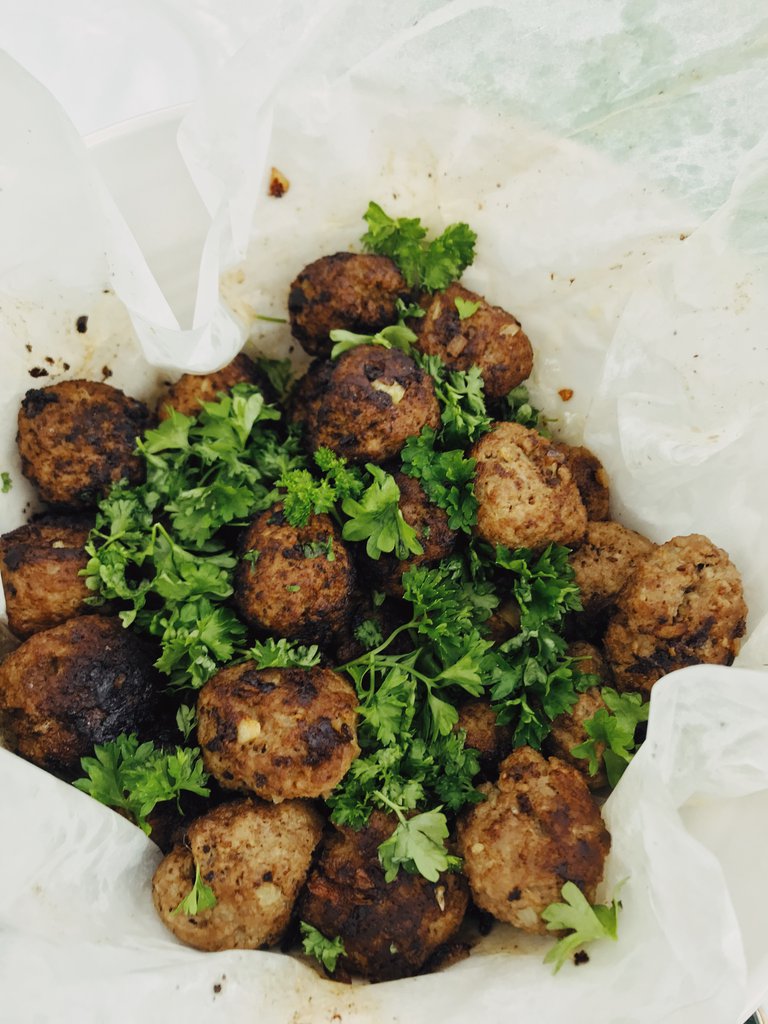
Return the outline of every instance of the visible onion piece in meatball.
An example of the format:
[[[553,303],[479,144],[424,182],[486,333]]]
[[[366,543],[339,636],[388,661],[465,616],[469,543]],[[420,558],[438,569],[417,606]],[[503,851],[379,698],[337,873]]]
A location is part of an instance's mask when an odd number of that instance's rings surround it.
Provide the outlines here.
[[[498,783],[479,787],[487,798],[460,816],[458,827],[458,845],[475,903],[495,917],[529,932],[546,934],[546,926],[540,916],[546,906],[561,899],[561,887],[567,880],[575,883],[593,904],[610,845],[610,838],[597,807],[580,773],[556,758],[547,759],[529,747],[519,747],[502,763]]]
[[[16,636],[23,639],[80,615],[91,613],[95,610],[86,601],[91,594],[81,573],[88,561],[84,547],[94,520],[86,517],[48,515],[0,536],[0,573],[5,596],[9,628]]]
[[[275,397],[266,375],[262,373],[254,362],[241,352],[229,363],[219,370],[206,374],[183,374],[176,382],[172,384],[158,402],[157,415],[160,421],[169,418],[171,408],[179,413],[194,418],[200,414],[203,402],[215,402],[220,394],[228,394],[236,384],[247,383],[259,387],[267,401],[272,401]]]
[[[305,422],[307,443],[312,451],[324,446],[353,462],[383,463],[397,457],[409,437],[417,435],[426,424],[436,430],[440,424],[440,412],[431,377],[403,352],[376,345],[361,345],[341,355],[330,367],[313,365],[309,372],[318,375],[315,380],[298,383],[293,405],[293,417]]]
[[[514,423],[499,423],[475,444],[469,454],[477,460],[475,492],[478,502],[476,533],[492,545],[504,545],[512,549],[523,546],[539,551],[551,543],[574,545],[582,541],[587,525],[587,515],[575,483],[562,455],[545,439],[535,431]]]
[[[740,575],[726,553],[703,535],[694,534],[684,537],[676,537],[659,546],[637,566],[618,597],[616,608],[605,635],[605,652],[619,690],[649,694],[653,686],[662,676],[679,668],[697,664],[730,664],[738,651],[740,637],[744,635],[747,612]]]
[[[352,558],[336,524],[328,515],[312,515],[304,527],[293,527],[287,522],[281,504],[276,504],[255,519],[242,538],[240,560],[235,577],[234,603],[243,619],[254,628],[309,644],[330,645],[343,630],[349,617],[355,582],[355,573]]]
[[[76,618],[30,637],[0,664],[0,731],[9,747],[33,763],[63,776],[78,769],[80,759],[92,753],[95,745],[113,740],[122,733],[138,732],[152,713],[157,683],[151,648],[137,635],[124,629],[118,619],[95,615]]]
[[[378,857],[378,848],[392,833],[397,825],[395,818],[376,811],[365,828],[359,831],[340,826],[325,840],[316,864],[310,873],[300,905],[300,917],[328,937],[341,937],[346,951],[343,963],[370,980],[390,980],[417,974],[435,953],[453,938],[461,925],[468,903],[466,880],[459,874],[444,872],[436,882],[401,870],[393,881],[388,883]]]
[[[610,499],[610,491],[607,473],[598,458],[587,447],[571,445],[561,442],[550,442],[551,446],[561,453],[576,485],[590,521],[600,521],[609,519]]]
[[[160,918],[181,941],[199,950],[255,949],[276,944],[286,931],[298,893],[309,870],[312,853],[322,834],[322,818],[309,802],[296,800],[274,805],[248,799],[223,804],[189,824],[183,843],[177,844],[158,866],[153,879],[153,899]],[[182,905],[198,876],[211,893],[215,905],[186,914]]]
[[[60,508],[84,509],[94,507],[114,483],[124,478],[131,484],[140,484],[145,476],[144,464],[135,453],[136,439],[149,426],[149,414],[145,405],[107,384],[82,380],[67,380],[45,388],[29,390],[22,401],[18,419],[18,443],[23,474],[33,483],[43,501]]]
[[[327,796],[343,777],[359,751],[356,737],[357,695],[344,676],[325,668],[270,668],[259,670],[250,662],[223,668],[205,684],[198,697],[198,736],[205,767],[224,788],[250,791],[267,800]]]
[[[329,336],[332,329],[341,329],[361,334],[374,334],[386,326],[396,323],[398,316],[396,305],[397,299],[406,300],[409,296],[409,288],[394,262],[385,256],[341,252],[320,258],[304,268],[290,286],[288,306],[292,334],[309,354],[329,357],[333,344]]]
[[[530,375],[533,363],[533,351],[529,340],[516,318],[499,307],[490,305],[484,298],[454,282],[443,292],[423,297],[421,301],[426,311],[424,318],[414,319],[408,323],[418,335],[417,345],[423,353],[438,356],[449,369],[466,371],[477,365],[483,376],[486,396],[491,400],[501,399]],[[462,320],[457,304],[457,298],[465,309],[477,308]]]

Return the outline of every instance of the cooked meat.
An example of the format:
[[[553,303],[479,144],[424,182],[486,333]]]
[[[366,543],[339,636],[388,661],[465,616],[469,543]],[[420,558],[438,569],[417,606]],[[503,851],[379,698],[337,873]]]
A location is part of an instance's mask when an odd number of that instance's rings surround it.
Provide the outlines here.
[[[342,329],[361,334],[373,334],[397,321],[396,300],[409,298],[408,286],[394,263],[386,256],[342,252],[320,258],[304,268],[290,286],[288,305],[292,334],[309,354],[328,357],[334,344],[329,337],[331,329]]]
[[[540,550],[551,542],[567,545],[579,544],[586,530],[587,516],[576,485],[561,453],[535,431],[514,423],[499,423],[473,446],[470,453],[477,461],[475,492],[479,504],[476,531],[483,540],[511,548],[524,547]]]
[[[702,535],[695,534],[685,537],[676,537],[657,548],[636,567],[618,598],[617,610],[608,627],[605,638],[605,651],[619,690],[648,694],[657,679],[676,669],[695,664],[730,664],[738,650],[739,638],[744,634],[747,612],[740,575],[726,553]]]
[[[313,515],[305,527],[292,527],[283,516],[282,505],[276,504],[257,517],[246,531],[241,544],[241,558],[236,571],[234,601],[242,617],[253,627],[307,643],[329,644],[345,625],[350,613],[355,580],[352,558],[333,520],[328,515]]]
[[[347,771],[359,751],[356,737],[357,697],[351,684],[341,675],[326,668],[269,668],[258,670],[248,661],[222,669],[203,686],[198,698],[198,739],[206,768],[224,788],[250,791],[265,799],[277,801],[291,798],[327,796]]]
[[[286,801],[276,806],[245,798],[222,805],[193,822],[187,829],[184,842],[177,844],[158,866],[153,879],[153,900],[163,923],[183,942],[199,950],[253,949],[277,943],[288,925],[295,900],[308,872],[312,853],[322,834],[322,819],[316,810],[306,801]],[[213,891],[216,901],[213,907],[189,915],[177,909],[192,889],[198,868],[201,880]]]
[[[496,713],[492,708],[489,700],[481,698],[465,700],[458,708],[459,717],[455,728],[466,730],[465,746],[473,748],[478,751],[482,768],[487,773],[491,772],[510,751],[512,746],[512,728],[508,725],[498,725]]]
[[[340,636],[335,653],[335,662],[340,665],[356,658],[376,645],[371,641],[377,629],[383,641],[398,627],[409,621],[408,607],[404,602],[386,597],[381,604],[375,605],[370,591],[358,590],[353,599],[353,611],[347,626]],[[398,635],[387,649],[387,653],[403,653],[409,649],[407,634]]]
[[[220,393],[229,393],[236,384],[241,383],[253,384],[260,388],[266,400],[271,402],[274,398],[274,393],[266,377],[251,359],[241,353],[220,370],[207,374],[184,374],[171,386],[158,402],[157,413],[158,419],[163,420],[169,417],[169,407],[189,417],[196,417],[201,411],[202,403],[216,401]]]
[[[329,368],[313,364],[309,371],[319,374],[316,382],[299,383],[294,400],[294,418],[305,421],[309,447],[313,450],[324,445],[353,462],[382,463],[397,457],[409,436],[418,435],[425,424],[437,429],[440,423],[440,413],[431,377],[416,366],[415,362],[401,351],[374,345],[364,345],[346,352]]]
[[[107,384],[81,380],[68,380],[40,389],[29,390],[22,402],[18,418],[18,443],[23,474],[35,485],[42,500],[54,506],[79,509],[94,507],[114,483],[125,477],[132,484],[140,484],[144,477],[144,465],[135,453],[136,439],[148,426],[149,414],[145,405]]]
[[[515,635],[520,631],[520,607],[516,600],[512,599],[500,604],[486,621],[485,626],[488,638],[497,643],[501,643]]]
[[[442,293],[423,297],[421,301],[426,311],[425,317],[408,322],[418,336],[418,347],[425,353],[438,356],[449,369],[467,371],[474,365],[479,367],[483,375],[486,396],[491,400],[502,398],[531,374],[533,360],[533,351],[529,340],[516,318],[499,307],[490,305],[485,299],[454,282]],[[462,321],[455,300],[479,304],[477,310]]]
[[[600,709],[606,708],[599,687],[613,685],[609,667],[599,650],[591,644],[578,641],[569,645],[567,655],[579,659],[578,670],[583,674],[598,676],[598,684],[581,693],[571,710],[558,716],[552,724],[551,732],[544,743],[545,753],[557,757],[576,768],[582,773],[590,789],[595,790],[603,788],[607,785],[607,778],[602,768],[593,776],[589,775],[589,763],[587,759],[574,757],[570,750],[589,739],[583,724]],[[601,761],[604,744],[600,743],[596,747]]]
[[[407,524],[413,528],[423,549],[422,555],[414,555],[406,560],[400,560],[394,555],[383,555],[376,561],[365,558],[362,572],[374,588],[394,596],[401,597],[403,593],[402,577],[405,572],[417,565],[431,565],[450,555],[455,545],[457,533],[449,528],[447,514],[440,508],[429,501],[420,484],[417,480],[403,473],[395,473],[395,479],[400,491],[399,507]]]
[[[371,980],[389,980],[416,974],[439,948],[450,941],[461,925],[468,902],[466,883],[460,874],[444,873],[435,884],[417,874],[409,874],[402,869],[392,883],[387,883],[378,856],[378,846],[390,836],[397,824],[394,818],[377,811],[372,816],[367,827],[357,832],[347,827],[339,827],[323,844],[318,862],[311,872],[300,905],[300,916],[329,938],[342,937],[346,952],[345,963]]]
[[[122,733],[138,731],[151,712],[156,684],[152,652],[138,636],[124,629],[118,619],[92,615],[73,619],[33,636],[12,652],[0,666],[0,730],[8,746],[33,763],[58,774],[65,774],[79,767],[80,758],[92,753],[94,745],[111,741]]]
[[[529,747],[520,747],[502,763],[498,783],[480,786],[487,799],[459,817],[458,844],[475,903],[498,919],[530,932],[546,933],[546,927],[539,914],[547,905],[561,900],[561,886],[567,881],[574,882],[593,903],[611,841],[599,811],[580,773],[556,758],[547,759]]]
[[[590,521],[600,521],[609,519],[610,492],[608,476],[598,458],[586,447],[569,445],[563,442],[549,442],[552,446],[562,454],[575,482]]]
[[[656,545],[647,538],[615,522],[610,521],[588,522],[585,539],[579,548],[569,558],[575,574],[575,581],[580,589],[582,605],[587,615],[594,615],[614,603],[619,592],[638,564],[652,553]]]
[[[46,516],[0,537],[0,573],[5,594],[9,627],[17,637],[26,638],[37,632],[50,628],[76,616],[95,611],[85,600],[92,595],[80,573],[86,567],[87,557],[84,548],[93,520],[81,517]]]

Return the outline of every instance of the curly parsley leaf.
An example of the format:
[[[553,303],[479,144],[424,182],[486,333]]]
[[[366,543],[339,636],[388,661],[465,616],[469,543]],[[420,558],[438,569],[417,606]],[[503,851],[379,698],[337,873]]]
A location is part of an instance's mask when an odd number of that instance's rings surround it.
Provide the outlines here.
[[[292,470],[284,474],[278,482],[285,516],[291,526],[304,527],[312,515],[326,514],[335,510],[336,504],[350,497],[358,497],[364,489],[362,473],[358,468],[348,466],[346,460],[329,449],[320,447],[313,455],[317,469],[323,474],[320,478],[305,468]]]
[[[461,858],[449,854],[445,846],[445,841],[449,833],[446,819],[439,806],[434,809],[406,818],[399,813],[400,821],[391,836],[380,845],[378,851],[379,860],[385,871],[385,882],[391,882],[396,878],[401,867],[408,872],[420,874],[429,881],[437,882],[441,872],[461,869]]]
[[[578,887],[572,882],[568,881],[562,886],[561,891],[564,902],[551,904],[540,913],[549,930],[557,931],[566,930],[572,933],[560,939],[548,952],[545,957],[544,963],[554,963],[555,974],[574,953],[588,943],[604,938],[617,939],[618,913],[621,904],[614,899],[610,906],[602,905],[591,905]]]
[[[247,656],[255,661],[258,669],[262,669],[270,667],[295,667],[310,668],[319,664],[323,658],[317,645],[307,646],[295,643],[284,638],[276,639],[269,637],[263,641],[257,641],[247,652]]]
[[[502,420],[518,423],[526,427],[543,432],[545,417],[531,402],[528,389],[524,384],[520,384],[509,392],[505,397],[502,409],[498,418]]]
[[[372,649],[383,643],[384,639],[381,629],[377,621],[373,619],[366,619],[356,627],[353,634],[360,644],[368,650]]]
[[[349,520],[344,523],[342,534],[345,540],[366,541],[366,554],[375,561],[383,554],[394,553],[397,558],[403,560],[414,554],[423,554],[423,548],[416,535],[415,531],[405,520],[399,505],[400,491],[393,476],[370,462],[366,468],[374,480],[363,493],[359,501],[352,497],[345,498],[342,503],[342,510]]]
[[[481,303],[461,298],[457,296],[454,301],[459,317],[460,322],[472,317],[480,307]]]
[[[217,906],[217,898],[212,888],[204,882],[201,876],[199,864],[195,864],[195,878],[192,888],[171,913],[171,917],[181,914],[191,917]]]
[[[147,835],[152,831],[147,818],[158,803],[179,799],[181,793],[186,791],[207,797],[210,792],[206,785],[207,777],[198,748],[177,747],[172,751],[157,749],[151,741],[140,743],[136,734],[123,734],[113,741],[94,747],[94,757],[81,758],[81,766],[86,776],[75,781],[72,785],[108,806],[126,811]]]
[[[429,500],[447,513],[449,527],[469,533],[476,521],[478,504],[474,491],[476,459],[466,457],[462,449],[439,451],[435,448],[436,432],[426,425],[419,435],[408,438],[401,454],[403,471],[418,480]]]
[[[344,329],[335,329],[330,332],[330,339],[335,342],[330,355],[330,359],[335,359],[345,352],[363,345],[377,345],[389,349],[396,348],[410,356],[413,344],[417,339],[416,334],[409,328],[401,323],[384,328],[375,334],[371,335],[358,334]]]
[[[300,921],[300,929],[303,937],[302,946],[306,955],[314,957],[329,973],[334,973],[339,958],[346,955],[344,943],[339,936],[332,940],[323,935],[320,931],[308,923]]]
[[[255,360],[257,368],[265,375],[281,402],[285,399],[290,390],[293,378],[293,369],[290,359],[279,360],[265,357],[260,357]],[[274,318],[268,318],[273,322],[280,322],[284,323],[287,321]]]
[[[5,494],[9,493],[12,488],[12,480],[10,474],[6,471],[0,472],[0,493]]]
[[[607,707],[598,709],[592,717],[584,722],[584,727],[589,739],[570,750],[574,756],[589,760],[588,768],[591,776],[596,775],[603,760],[610,787],[615,787],[638,747],[635,738],[637,725],[648,720],[650,703],[644,703],[640,694],[619,694],[614,688],[604,687],[600,693]]]
[[[442,234],[430,242],[426,240],[427,232],[418,218],[392,218],[376,203],[370,202],[364,217],[368,228],[361,240],[366,250],[390,257],[399,267],[409,287],[419,286],[429,291],[442,290],[459,277],[474,260],[476,233],[463,223],[451,224]]]
[[[183,736],[185,741],[189,739],[197,727],[197,711],[196,706],[181,704],[176,713],[176,724]]]

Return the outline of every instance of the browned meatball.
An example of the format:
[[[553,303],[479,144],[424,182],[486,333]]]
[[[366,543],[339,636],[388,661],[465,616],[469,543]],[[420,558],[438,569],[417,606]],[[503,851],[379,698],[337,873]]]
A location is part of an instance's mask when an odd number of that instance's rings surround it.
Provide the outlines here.
[[[81,380],[68,380],[44,388],[27,391],[18,418],[18,442],[23,474],[35,485],[42,500],[59,507],[84,508],[95,506],[113,484],[123,478],[136,485],[144,479],[144,464],[135,453],[136,439],[148,426],[149,416],[146,406],[107,384]]]
[[[158,866],[153,879],[153,899],[157,911],[166,926],[183,942],[199,950],[250,949],[273,945],[280,939],[288,925],[295,900],[308,872],[312,853],[322,834],[322,819],[316,810],[306,801],[287,801],[275,806],[246,798],[220,806],[192,823],[186,831],[183,843],[177,844]],[[201,880],[214,892],[215,906],[189,914],[176,910],[192,889],[198,868]]]
[[[329,938],[342,937],[346,952],[345,961],[352,969],[373,980],[389,980],[417,974],[433,954],[452,939],[462,922],[468,902],[466,883],[461,874],[443,873],[435,884],[419,875],[401,871],[391,883],[387,883],[378,856],[378,846],[390,836],[397,824],[393,817],[375,811],[367,827],[357,832],[341,826],[325,841],[317,864],[310,874],[300,906],[301,917]]]
[[[636,567],[653,552],[655,544],[647,538],[613,521],[588,523],[585,539],[579,549],[571,554],[570,561],[574,570],[575,580],[580,589],[582,605],[587,615],[593,615],[612,605],[621,589]]]
[[[272,391],[266,378],[251,359],[241,353],[220,370],[207,374],[183,374],[158,401],[157,415],[160,420],[167,419],[170,414],[169,407],[180,413],[193,418],[197,417],[201,411],[202,403],[216,401],[220,393],[229,393],[237,383],[249,383],[259,387],[267,400],[273,399]]]
[[[327,382],[322,393],[305,386],[303,410],[300,416],[306,422],[307,442],[312,450],[325,446],[353,462],[385,462],[398,456],[409,436],[418,435],[425,424],[436,429],[440,423],[440,413],[431,377],[416,366],[415,362],[401,351],[374,345],[357,347],[343,354],[330,370],[322,371],[322,379]]]
[[[490,305],[485,299],[454,282],[445,291],[422,299],[426,312],[423,318],[414,320],[409,324],[418,335],[418,347],[425,353],[438,356],[450,369],[467,371],[474,365],[479,367],[483,375],[486,396],[492,400],[501,398],[525,380],[531,373],[533,361],[533,351],[529,340],[516,318],[499,307]],[[477,310],[461,321],[456,304],[456,299],[479,304]]]
[[[494,545],[501,544],[510,548],[525,547],[539,551],[551,542],[566,545],[578,544],[584,535],[587,524],[586,511],[562,454],[537,432],[515,423],[500,423],[473,446],[470,453],[477,461],[475,492],[479,505],[475,530],[480,537]]]
[[[92,753],[94,745],[111,741],[122,733],[137,731],[151,714],[155,688],[155,677],[150,649],[136,635],[124,629],[118,619],[92,615],[73,619],[33,636],[12,652],[0,666],[0,729],[8,746],[35,764],[57,773],[65,774],[78,767],[80,758]]]
[[[611,841],[598,809],[580,773],[556,758],[547,759],[529,747],[518,748],[502,763],[498,784],[480,786],[487,800],[474,806],[459,819],[458,844],[475,903],[499,919],[529,932],[546,933],[546,926],[539,915],[550,903],[561,901],[561,886],[567,881],[574,882],[593,903]]]
[[[422,555],[414,555],[405,560],[399,560],[396,556],[384,554],[376,561],[366,559],[362,571],[375,589],[397,597],[403,596],[402,578],[404,573],[414,566],[423,564],[428,565],[433,564],[450,555],[454,549],[457,533],[449,528],[447,513],[429,501],[420,484],[417,480],[403,473],[396,473],[394,477],[400,491],[399,507],[407,524],[413,528],[423,549]]]
[[[740,575],[726,553],[702,535],[695,534],[685,537],[676,537],[657,548],[637,566],[618,598],[616,613],[609,624],[605,639],[605,651],[619,690],[648,694],[656,681],[669,672],[693,664],[730,664],[738,650],[739,638],[744,634],[747,612]]]
[[[501,643],[520,632],[520,607],[515,599],[502,602],[493,612],[484,624],[486,635],[496,643]]]
[[[329,357],[333,344],[329,337],[331,329],[342,329],[363,334],[373,334],[397,321],[396,299],[407,299],[409,292],[406,282],[394,263],[386,256],[343,252],[318,259],[304,268],[290,286],[288,305],[292,333],[307,353]]]
[[[335,662],[340,665],[355,659],[387,638],[395,629],[409,621],[408,607],[404,602],[386,597],[381,604],[375,606],[371,591],[358,591],[353,599],[353,611],[347,627],[340,636],[335,653]],[[404,653],[410,649],[406,631],[395,638],[387,649],[388,654]]]
[[[292,527],[285,518],[281,505],[277,504],[257,517],[245,533],[241,546],[241,558],[235,577],[235,603],[242,617],[253,627],[308,643],[329,644],[343,628],[349,616],[355,580],[352,558],[333,520],[328,515],[312,515],[305,527]]]
[[[347,771],[359,751],[356,738],[357,698],[353,688],[343,676],[326,668],[278,668],[256,669],[251,661],[222,669],[203,686],[198,698],[198,739],[206,768],[224,788],[251,791],[267,800],[327,796]]]
[[[608,520],[609,516],[610,493],[607,473],[597,457],[587,447],[569,445],[563,442],[549,442],[552,446],[562,454],[575,482],[590,521]]]
[[[0,537],[0,571],[5,595],[9,627],[16,636],[24,638],[74,617],[94,611],[85,601],[91,595],[80,572],[86,567],[87,557],[84,548],[92,523],[90,519],[80,517],[46,516]]]
[[[512,746],[512,730],[510,725],[498,725],[496,713],[487,699],[480,698],[466,700],[458,708],[459,717],[455,729],[462,729],[466,731],[465,747],[471,747],[478,751],[481,765],[486,772],[494,768],[509,752]]]

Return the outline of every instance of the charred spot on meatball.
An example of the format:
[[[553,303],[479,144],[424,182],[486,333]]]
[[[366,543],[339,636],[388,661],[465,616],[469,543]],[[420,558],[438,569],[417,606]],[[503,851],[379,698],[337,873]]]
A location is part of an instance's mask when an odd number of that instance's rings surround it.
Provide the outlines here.
[[[308,802],[298,800],[272,805],[246,798],[216,808],[188,825],[183,842],[177,844],[158,866],[153,879],[153,902],[164,924],[183,942],[199,950],[255,949],[277,944],[288,926],[297,895],[306,878],[314,848],[322,835],[322,817]],[[216,897],[215,905],[191,915],[177,909],[193,887],[197,871]]]
[[[478,752],[480,764],[484,775],[488,778],[494,777],[500,761],[510,752],[513,744],[513,731],[510,725],[498,725],[496,712],[492,708],[489,700],[482,698],[474,698],[464,701],[458,708],[458,719],[454,730],[464,730],[466,734],[465,747],[472,748]]]
[[[589,902],[594,902],[611,841],[593,797],[579,771],[554,757],[548,760],[529,747],[520,747],[501,763],[498,783],[479,787],[486,799],[461,815],[458,824],[458,844],[475,903],[498,919],[529,932],[545,934],[547,929],[540,915],[546,906],[561,899],[561,886],[568,880],[579,886]]]
[[[419,875],[402,871],[388,884],[378,857],[378,846],[391,835],[397,824],[397,820],[376,810],[365,828],[358,832],[341,825],[324,841],[317,863],[310,873],[300,907],[301,918],[326,935],[341,937],[346,953],[342,962],[372,981],[390,980],[417,974],[439,949],[449,943],[461,925],[468,903],[467,884],[460,874],[445,873],[434,883]]]
[[[619,690],[649,694],[654,684],[664,675],[677,669],[696,664],[730,664],[738,651],[740,637],[745,633],[747,611],[740,575],[726,553],[702,534],[674,538],[652,551],[634,570],[617,599],[616,608],[605,635],[605,651]]]
[[[299,384],[299,392],[305,399],[296,407],[306,426],[307,443],[312,450],[327,447],[352,462],[383,463],[398,456],[409,436],[418,435],[425,424],[437,430],[440,423],[440,412],[431,377],[417,366],[411,358],[398,350],[375,345],[363,345],[344,353],[330,368],[320,370],[323,385]]]
[[[313,515],[304,527],[292,527],[285,518],[281,504],[277,504],[258,516],[246,531],[241,543],[241,557],[235,576],[235,604],[242,617],[252,627],[305,643],[331,644],[344,627],[349,617],[355,581],[353,561],[336,525],[328,515]]]
[[[85,602],[92,594],[80,572],[85,569],[88,560],[84,549],[93,521],[86,517],[49,515],[18,528],[0,537],[0,574],[5,595],[9,629],[18,637],[23,639],[80,615],[92,613],[95,609]]]
[[[262,373],[254,362],[241,352],[228,364],[218,371],[206,374],[184,374],[171,386],[158,402],[157,415],[160,421],[169,418],[171,409],[194,419],[201,413],[203,403],[216,401],[221,393],[228,394],[238,383],[248,383],[258,387],[267,401],[273,401],[276,396],[265,374]]]
[[[515,317],[499,307],[490,305],[482,296],[468,290],[457,283],[453,283],[444,291],[421,299],[425,312],[424,318],[414,319],[408,323],[418,335],[417,346],[426,354],[438,356],[449,369],[466,371],[476,365],[481,371],[485,386],[485,393],[489,400],[501,399],[530,375],[533,363],[533,351],[529,340]],[[462,302],[477,304],[476,310],[462,320],[456,302],[457,298]]]
[[[222,669],[205,684],[198,697],[198,737],[206,770],[225,788],[249,791],[267,800],[327,796],[343,777],[359,751],[356,737],[357,697],[352,685],[341,675],[326,668],[270,668],[259,670],[248,662]]]
[[[383,328],[398,322],[396,299],[407,300],[409,289],[402,275],[392,260],[384,256],[341,252],[320,258],[304,268],[290,286],[288,307],[292,334],[307,352],[313,355],[329,356],[333,345],[329,337],[331,330],[342,329],[361,334],[374,334]]]
[[[55,507],[78,509],[94,507],[114,483],[124,478],[134,485],[144,480],[144,464],[135,453],[137,437],[149,426],[149,414],[145,405],[107,384],[82,380],[68,380],[41,389],[28,391],[22,402],[18,417],[18,441],[22,472],[36,488],[42,500]]]
[[[457,532],[449,528],[447,513],[429,501],[419,481],[403,473],[395,473],[394,478],[400,491],[399,507],[407,524],[415,530],[417,538],[423,549],[422,554],[412,556],[405,560],[400,560],[395,555],[382,554],[378,560],[365,559],[363,572],[370,580],[374,588],[396,597],[403,597],[402,578],[405,572],[417,565],[431,565],[449,556],[452,552],[456,542]]]
[[[514,423],[499,423],[473,446],[469,454],[477,461],[475,492],[478,502],[476,533],[487,542],[512,548],[525,547],[540,551],[551,542],[571,546],[580,543],[587,528],[587,515],[576,485],[561,453],[535,431]]]
[[[30,637],[0,664],[0,729],[9,747],[34,764],[65,776],[78,768],[80,758],[92,753],[94,745],[113,741],[119,734],[139,731],[152,710],[157,683],[152,650],[138,636],[124,629],[118,619],[94,615],[76,618]]]
[[[563,442],[549,442],[552,446],[562,454],[575,482],[590,521],[602,521],[609,519],[610,493],[608,476],[599,459],[587,447],[570,445]]]

